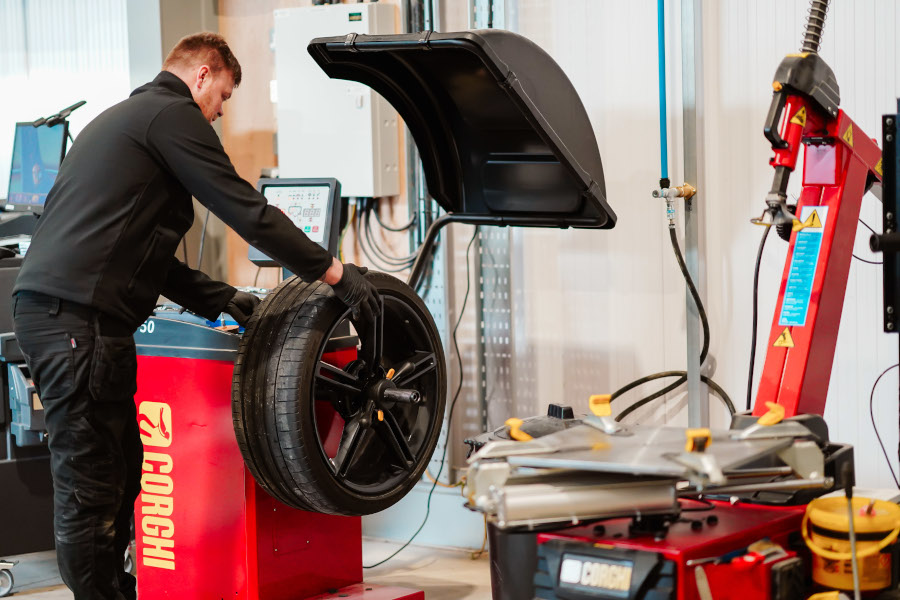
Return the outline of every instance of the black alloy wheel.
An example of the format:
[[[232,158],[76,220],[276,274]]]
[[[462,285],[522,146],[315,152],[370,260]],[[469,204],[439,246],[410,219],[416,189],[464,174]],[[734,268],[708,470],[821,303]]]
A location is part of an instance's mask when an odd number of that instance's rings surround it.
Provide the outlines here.
[[[291,278],[279,285],[258,307],[244,333],[234,371],[232,403],[235,432],[246,464],[260,486],[281,502],[299,509],[342,515],[363,515],[380,511],[399,501],[420,479],[434,451],[442,425],[446,396],[446,365],[441,341],[433,319],[420,298],[404,283],[388,274],[369,272],[366,277],[380,293],[382,313],[373,323],[356,320],[327,284]]]

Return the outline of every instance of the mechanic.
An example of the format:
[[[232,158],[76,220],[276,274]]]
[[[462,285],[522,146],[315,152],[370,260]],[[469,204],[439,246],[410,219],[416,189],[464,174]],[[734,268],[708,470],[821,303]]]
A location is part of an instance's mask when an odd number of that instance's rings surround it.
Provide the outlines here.
[[[255,296],[213,279],[179,261],[174,255],[194,216],[192,196],[253,245],[305,280],[323,280],[362,319],[370,319],[378,310],[377,291],[364,279],[365,269],[340,262],[308,238],[236,172],[210,123],[223,115],[223,106],[241,80],[241,67],[221,35],[200,32],[181,39],[166,58],[162,71],[153,81],[135,90],[128,99],[106,110],[85,127],[66,156],[48,198],[14,288],[14,329],[45,411],[54,486],[54,528],[60,573],[77,600],[136,599],[135,578],[124,571],[123,557],[130,539],[130,522],[139,490],[143,452],[137,425],[135,402],[137,361],[133,333],[155,308],[160,294],[211,320],[224,311],[245,325],[259,301]]]

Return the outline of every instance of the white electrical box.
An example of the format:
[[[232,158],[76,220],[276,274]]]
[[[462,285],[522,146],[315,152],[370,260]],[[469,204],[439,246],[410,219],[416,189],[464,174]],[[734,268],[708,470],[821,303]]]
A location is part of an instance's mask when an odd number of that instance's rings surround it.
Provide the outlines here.
[[[399,195],[400,188],[398,115],[391,105],[369,87],[360,83],[329,78],[308,54],[307,45],[314,38],[349,34],[396,34],[396,6],[384,3],[355,3],[281,9],[274,11],[274,39],[277,88],[277,139],[279,175],[288,178],[332,177],[339,179],[344,197],[377,197]]]

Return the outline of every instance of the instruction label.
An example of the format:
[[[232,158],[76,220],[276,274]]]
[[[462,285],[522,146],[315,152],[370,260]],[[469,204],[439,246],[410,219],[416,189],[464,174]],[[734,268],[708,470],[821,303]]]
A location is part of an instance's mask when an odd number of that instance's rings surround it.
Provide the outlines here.
[[[779,320],[780,326],[801,326],[805,325],[824,232],[824,226],[827,222],[828,206],[808,206],[802,208],[798,220],[806,226],[797,232],[790,268]]]

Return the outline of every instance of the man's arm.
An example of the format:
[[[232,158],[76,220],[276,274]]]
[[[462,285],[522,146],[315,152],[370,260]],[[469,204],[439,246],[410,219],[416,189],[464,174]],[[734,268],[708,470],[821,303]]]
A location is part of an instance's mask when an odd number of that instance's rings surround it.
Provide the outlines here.
[[[225,307],[234,296],[237,290],[232,286],[212,279],[202,272],[192,269],[176,258],[172,256],[162,293],[165,297],[210,320],[215,320],[221,312],[226,312]]]
[[[336,295],[359,315],[370,321],[380,310],[376,289],[364,277],[366,270],[342,264],[321,247],[313,242],[278,209],[268,204],[264,197],[249,184],[238,176],[214,131],[195,104],[182,101],[165,109],[153,121],[147,131],[147,145],[190,193],[252,245],[307,281],[319,279],[331,285]]]
[[[147,145],[157,158],[199,202],[208,208],[248,242],[305,280],[333,279],[337,270],[336,261],[325,249],[313,242],[278,209],[268,204],[263,196],[237,174],[213,129],[196,106],[188,102],[179,102],[163,110],[153,121],[147,131]]]

